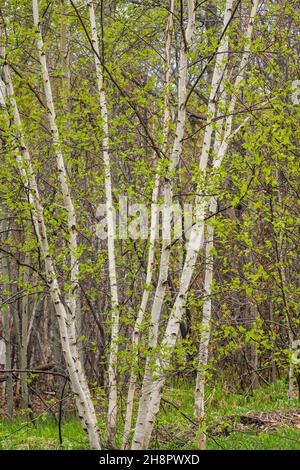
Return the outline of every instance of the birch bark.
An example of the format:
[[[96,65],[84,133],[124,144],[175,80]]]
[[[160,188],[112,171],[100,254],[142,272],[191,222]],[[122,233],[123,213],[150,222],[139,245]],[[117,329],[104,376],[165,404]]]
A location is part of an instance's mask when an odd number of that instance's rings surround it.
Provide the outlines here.
[[[79,357],[75,353],[74,346],[71,342],[70,337],[70,317],[62,300],[62,295],[53,261],[50,252],[44,217],[44,213],[35,176],[33,169],[30,155],[22,128],[22,124],[18,107],[15,97],[13,85],[8,65],[4,62],[3,71],[4,82],[7,93],[9,106],[12,109],[14,125],[17,130],[17,139],[19,142],[20,150],[16,149],[16,160],[19,166],[19,171],[24,185],[27,190],[28,197],[32,210],[32,219],[41,250],[44,259],[50,294],[55,310],[58,321],[63,352],[67,367],[71,384],[72,390],[75,396],[78,415],[84,429],[87,433],[91,447],[95,449],[101,449],[98,427],[93,405],[89,394],[86,393],[87,385],[85,377],[80,365]],[[35,11],[35,19],[38,19],[37,2],[33,0],[33,7]],[[5,57],[5,51],[2,50],[2,57]]]
[[[130,376],[126,408],[126,413],[124,430],[122,447],[124,450],[127,446],[132,423],[132,417],[136,383],[136,370],[138,354],[138,347],[140,336],[140,328],[143,321],[148,303],[150,292],[150,288],[152,280],[155,255],[155,241],[157,232],[158,216],[158,202],[160,183],[160,176],[157,172],[155,179],[155,184],[152,195],[150,234],[146,280],[146,286],[142,295],[142,299],[134,328],[132,336],[132,344],[134,356],[132,366],[132,371]],[[170,69],[171,53],[171,46],[173,27],[173,21],[175,0],[170,0],[169,9],[169,13],[167,21],[166,32],[165,63],[165,87],[164,106],[163,129],[163,152],[167,153],[168,136],[171,117],[169,98],[170,98],[171,68]],[[159,277],[157,290],[161,288],[161,277],[165,277],[165,274]],[[143,389],[145,392],[147,377],[145,373],[145,379],[143,385]],[[164,245],[162,251],[168,253]],[[140,406],[140,410],[144,410],[144,406]],[[139,420],[143,419],[140,412]],[[147,361],[146,369],[150,366]],[[161,260],[161,265],[164,263]]]
[[[76,226],[76,215],[74,206],[71,195],[67,172],[61,147],[61,140],[56,121],[56,116],[47,62],[41,30],[41,26],[39,16],[38,0],[32,0],[32,6],[33,16],[37,37],[37,45],[42,73],[43,83],[48,111],[48,116],[50,125],[58,172],[58,177],[63,198],[64,204],[68,219],[69,250],[70,256],[70,289],[67,296],[68,304],[68,332],[70,339],[70,345],[73,355],[76,359],[79,372],[78,377],[87,397],[87,403],[90,408],[90,413],[96,423],[96,416],[89,389],[81,363],[78,359],[79,357],[76,334],[76,306],[79,272],[77,235]]]
[[[27,294],[26,296],[22,298],[21,309],[21,321],[20,344],[20,368],[24,370],[28,368],[27,340],[28,336],[29,312],[29,298]],[[25,372],[20,373],[21,388],[22,408],[29,408],[29,399],[27,379],[27,373]],[[29,280],[29,268],[25,266],[25,271],[23,275],[23,283],[25,290]],[[29,255],[26,255],[25,260],[26,266],[30,265]]]
[[[208,362],[208,352],[211,330],[210,326],[212,310],[212,301],[211,297],[212,293],[213,269],[213,255],[211,254],[214,244],[214,228],[209,224],[207,235],[208,239],[206,247],[206,265],[204,285],[204,292],[205,298],[203,306],[203,317],[201,325],[201,335],[199,349],[199,360],[195,391],[195,415],[200,421],[203,421],[205,414],[205,372]],[[223,124],[223,119],[219,124],[215,142],[215,156],[213,164],[214,169],[220,167],[227,151],[228,145],[229,135],[232,129],[232,116],[236,103],[236,96],[234,92],[232,96],[229,107],[228,116],[225,122],[225,132],[221,143],[220,134]],[[245,36],[245,47],[240,66],[240,72],[235,81],[234,90],[237,91],[244,74],[247,65],[250,49],[253,26],[253,21],[257,8],[258,2],[254,1],[248,25]],[[198,449],[203,451],[206,447],[206,433],[201,431],[198,440]],[[210,211],[212,214],[216,212],[217,202],[213,197],[210,202]],[[228,47],[228,40],[226,40],[225,51]]]
[[[11,319],[10,304],[4,304],[1,309],[1,313],[3,329],[3,339],[5,355],[3,364],[5,369],[11,369],[12,365],[12,351],[11,328]],[[5,395],[7,406],[7,413],[8,419],[12,419],[14,410],[13,381],[12,374],[7,373],[6,377],[5,386]],[[3,290],[8,290],[8,286],[7,283],[9,279],[9,259],[8,255],[1,253],[0,261],[1,275],[2,280]],[[5,216],[3,212],[3,220],[0,224],[2,235],[1,239],[5,240],[8,227],[7,220],[4,219]],[[1,100],[0,99],[2,105],[2,98]]]
[[[164,300],[169,269],[170,253],[170,240],[167,234],[170,230],[170,213],[173,195],[171,178],[167,175],[162,189],[164,197],[164,207],[165,219],[163,229],[163,238],[159,269],[159,276],[152,306],[149,333],[149,353],[146,359],[146,363],[141,396],[139,404],[136,428],[133,440],[132,449],[138,449],[143,448],[143,437],[149,404],[152,385],[151,375],[152,377],[152,351],[157,347],[159,321]],[[188,12],[188,21],[181,47],[179,63],[178,94],[178,109],[175,136],[172,150],[170,158],[169,169],[171,171],[177,168],[182,151],[186,116],[186,103],[188,76],[188,50],[191,43],[195,27],[195,5],[193,0],[188,0],[187,6]],[[169,120],[169,114],[166,119]]]
[[[145,426],[141,433],[143,437],[138,435],[139,440],[134,440],[133,448],[138,449],[149,446],[151,436],[155,418],[158,412],[163,388],[166,378],[166,374],[170,361],[171,355],[177,340],[180,323],[183,315],[188,291],[200,248],[203,246],[204,232],[205,200],[198,195],[196,198],[196,222],[192,229],[186,257],[181,277],[179,291],[169,318],[162,344],[162,350],[161,357],[158,356],[156,363],[158,373],[158,377],[153,381],[151,386],[150,401]],[[224,45],[222,40],[218,49],[216,62],[212,79],[212,83],[208,107],[208,116],[211,120],[215,117],[216,111],[215,97],[223,77],[225,66],[222,62],[220,51]],[[230,137],[233,117],[232,113],[235,107],[236,101],[236,95],[233,95],[229,108],[229,115],[226,121],[223,141],[220,149],[219,162],[223,161],[221,157],[226,153]],[[205,177],[205,175],[211,144],[213,129],[212,125],[206,127],[200,160],[200,169]],[[253,20],[257,10],[258,2],[257,0],[253,2],[246,34],[246,38],[251,38],[253,26]],[[225,28],[230,20],[232,12],[232,0],[228,0],[225,7],[223,27]],[[245,47],[245,51],[242,57],[240,66],[243,71],[247,63],[250,49],[250,41],[248,41]],[[242,75],[239,75],[235,82],[235,89],[238,88],[242,79]]]
[[[195,390],[195,415],[201,422],[204,418],[205,391],[206,369],[208,361],[208,352],[211,330],[210,325],[212,309],[212,298],[213,266],[214,258],[212,252],[214,245],[214,226],[208,223],[207,227],[205,253],[205,261],[204,292],[203,315],[200,328],[201,334],[199,348],[199,356]],[[206,433],[201,431],[198,440],[198,449],[201,450],[205,449],[206,443]],[[209,204],[209,211],[212,215],[216,212],[217,206],[217,201],[215,197],[212,197]],[[218,155],[220,144],[220,134],[216,132],[214,148],[214,152]],[[219,127],[222,129],[222,120]]]
[[[106,96],[103,85],[103,74],[100,59],[100,52],[94,6],[92,1],[88,2],[91,33],[91,38],[93,45],[94,57],[100,106],[100,111],[103,124],[103,157],[105,168],[105,186],[106,206],[107,228],[109,271],[112,309],[110,351],[108,365],[108,411],[107,418],[109,441],[110,447],[114,446],[116,431],[118,406],[117,383],[118,350],[119,332],[119,306],[116,267],[115,250],[115,230],[113,212],[111,168],[109,145],[109,131],[108,114]]]

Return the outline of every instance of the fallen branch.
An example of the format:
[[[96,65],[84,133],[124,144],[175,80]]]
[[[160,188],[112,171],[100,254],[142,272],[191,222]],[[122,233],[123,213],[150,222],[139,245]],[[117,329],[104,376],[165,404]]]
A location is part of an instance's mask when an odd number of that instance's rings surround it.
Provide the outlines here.
[[[1,369],[0,374],[19,373],[43,374],[47,374],[62,377],[69,381],[69,377],[63,373],[51,370],[48,370],[53,368],[53,365],[49,366],[50,367],[46,369],[41,367],[46,367],[46,365],[42,365],[44,366],[38,366],[37,368],[33,369]],[[6,381],[6,378],[2,379],[3,378],[0,378],[0,382]]]

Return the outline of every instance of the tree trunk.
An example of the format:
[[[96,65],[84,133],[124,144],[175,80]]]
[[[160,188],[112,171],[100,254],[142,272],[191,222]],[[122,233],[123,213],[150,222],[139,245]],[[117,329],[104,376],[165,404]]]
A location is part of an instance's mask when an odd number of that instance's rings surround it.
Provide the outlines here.
[[[159,372],[159,377],[154,380],[152,384],[146,423],[141,430],[140,423],[137,423],[136,432],[132,448],[135,449],[148,448],[152,432],[155,419],[159,409],[163,388],[167,377],[166,372],[169,366],[172,353],[174,349],[177,339],[181,320],[184,312],[188,291],[196,263],[199,251],[203,245],[204,233],[204,220],[206,203],[201,196],[196,196],[196,220],[192,229],[184,266],[182,272],[179,291],[169,318],[162,344],[162,357],[158,357],[156,363],[156,372]],[[215,69],[213,74],[210,98],[208,106],[208,114],[212,120],[216,113],[215,96],[224,76],[220,73],[223,69],[219,66],[222,59],[218,59],[219,54],[217,54]],[[235,93],[232,97],[229,108],[228,117],[225,122],[225,127],[223,139],[218,157],[218,165],[222,162],[223,158],[227,150],[230,138],[237,130],[231,134],[233,116],[236,100]],[[254,0],[246,33],[246,43],[240,65],[241,69],[244,70],[248,60],[250,47],[250,43],[253,27],[253,19],[256,13],[258,4],[258,0]],[[210,125],[206,127],[200,161],[200,169],[205,175],[211,145],[213,126]],[[227,0],[225,8],[223,27],[225,28],[228,23],[232,13],[232,0]],[[234,88],[238,89],[243,77],[241,73],[236,79]]]
[[[3,338],[5,355],[4,358],[4,364],[5,369],[12,369],[12,346],[11,329],[12,325],[10,304],[3,303],[1,310],[1,315],[3,322]],[[12,374],[6,374],[5,388],[5,392],[7,407],[7,416],[10,421],[13,417],[14,408],[13,385],[13,379]],[[10,272],[9,265],[9,256],[1,252],[1,256],[0,260],[2,291],[9,291],[9,277]],[[4,219],[0,224],[3,242],[5,240],[8,228],[7,219],[6,221],[4,212],[0,217]],[[3,296],[2,294],[3,301],[7,295]]]
[[[118,404],[117,383],[118,353],[119,327],[119,306],[115,254],[115,228],[113,210],[112,192],[111,169],[109,145],[109,135],[108,114],[106,98],[105,92],[103,86],[104,84],[99,45],[93,0],[88,3],[94,57],[97,80],[97,84],[100,103],[100,107],[101,117],[103,121],[103,154],[105,177],[106,212],[107,222],[108,257],[109,263],[109,273],[111,296],[112,311],[111,326],[111,337],[109,358],[108,365],[108,392],[109,393],[107,418],[109,447],[114,447],[117,425]]]
[[[20,346],[20,369],[26,370],[28,367],[28,359],[27,352],[28,336],[29,314],[29,297],[27,293],[22,299],[21,306],[21,323]],[[29,405],[29,399],[27,379],[27,372],[20,372],[21,390],[21,400],[23,408],[28,409]],[[29,281],[29,268],[25,266],[25,270],[23,276],[23,281],[24,289],[26,289]],[[25,261],[26,265],[30,265],[30,260],[28,256],[26,256]]]
[[[143,448],[143,436],[145,428],[147,414],[149,406],[151,393],[151,379],[153,370],[152,357],[153,351],[156,347],[158,339],[158,327],[165,294],[169,269],[170,253],[171,208],[173,196],[172,181],[168,174],[162,189],[164,197],[164,212],[165,218],[163,222],[163,238],[159,269],[158,283],[156,289],[151,311],[150,327],[149,332],[149,352],[147,356],[142,388],[142,392],[139,404],[136,428],[133,440],[132,449],[136,449]],[[169,164],[169,170],[172,171],[177,168],[183,148],[183,140],[186,117],[186,104],[188,77],[188,48],[191,43],[195,26],[195,6],[193,0],[188,0],[188,23],[184,35],[180,52],[178,88],[178,105],[177,122],[173,146]],[[169,113],[165,118],[165,129],[168,130]],[[173,17],[174,3],[171,3],[171,18]],[[169,58],[169,50],[167,53]]]
[[[45,264],[48,282],[51,298],[54,304],[59,325],[62,347],[70,379],[72,390],[75,396],[77,409],[80,420],[84,429],[87,433],[91,447],[96,449],[100,449],[100,444],[99,433],[93,404],[89,393],[87,393],[88,388],[85,376],[80,364],[79,358],[74,345],[71,341],[70,327],[73,317],[69,315],[62,300],[62,295],[53,262],[50,252],[44,217],[43,207],[40,200],[39,192],[32,166],[30,155],[22,131],[22,126],[9,69],[5,62],[3,69],[4,75],[4,80],[9,98],[9,104],[13,114],[14,125],[19,131],[18,139],[20,144],[21,154],[17,152],[16,159],[19,166],[19,171],[25,187],[28,191],[28,195],[32,210],[32,218]],[[33,7],[35,14],[35,19],[38,25],[37,1],[33,0]],[[27,165],[25,170],[24,161]]]

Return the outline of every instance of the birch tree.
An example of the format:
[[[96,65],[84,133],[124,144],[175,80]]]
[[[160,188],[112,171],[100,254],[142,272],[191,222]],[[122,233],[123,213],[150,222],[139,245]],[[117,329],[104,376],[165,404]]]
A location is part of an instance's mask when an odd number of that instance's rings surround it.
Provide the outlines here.
[[[160,260],[158,280],[151,311],[149,338],[149,344],[150,352],[146,360],[145,370],[142,389],[137,418],[137,423],[133,440],[133,449],[138,448],[143,445],[141,437],[145,428],[147,412],[148,412],[150,395],[152,387],[151,355],[157,344],[158,336],[158,329],[162,306],[164,299],[169,268],[170,256],[170,239],[166,232],[170,232],[170,212],[172,204],[172,180],[170,176],[166,176],[162,190],[164,198],[164,211],[165,215],[164,226],[165,233],[162,245]],[[186,114],[185,104],[187,95],[188,71],[188,51],[192,41],[195,25],[195,7],[194,2],[189,0],[187,5],[188,17],[188,21],[181,47],[179,63],[178,92],[178,109],[175,136],[171,153],[169,167],[171,173],[177,167],[182,151]],[[168,117],[164,120],[168,121]]]
[[[109,440],[111,446],[114,446],[117,422],[118,402],[117,377],[118,361],[119,323],[119,308],[115,252],[115,232],[113,209],[112,192],[111,169],[109,149],[109,130],[108,115],[102,67],[100,59],[100,53],[95,14],[93,1],[88,2],[91,31],[97,81],[97,85],[100,103],[100,111],[103,124],[103,139],[102,143],[103,149],[103,158],[105,169],[105,184],[106,206],[107,230],[109,273],[111,294],[112,310],[111,340],[110,345],[110,351],[108,365],[108,390],[109,394],[108,411],[107,415]]]
[[[7,293],[4,297],[3,292],[9,291],[8,281],[10,277],[9,268],[9,257],[3,253],[1,253],[0,265],[1,269],[2,292],[3,304],[1,310],[2,336],[0,344],[1,352],[3,351],[3,357],[1,353],[1,358],[3,358],[2,366],[6,369],[10,369],[12,366],[12,336],[11,331],[12,322],[10,306],[4,302],[7,297]],[[14,398],[13,379],[11,374],[7,374],[5,383],[4,384],[5,397],[7,402],[7,415],[10,420],[13,418],[14,408]],[[2,220],[0,225],[2,234],[2,241],[6,238],[9,225],[5,219],[6,215],[3,211],[1,215]],[[0,97],[1,106],[5,109],[5,97],[1,92]]]
[[[61,341],[64,355],[68,370],[73,391],[75,395],[78,414],[84,428],[88,435],[91,447],[98,449],[100,448],[99,432],[93,404],[90,395],[87,393],[88,387],[85,376],[81,368],[79,359],[74,346],[71,342],[71,338],[74,328],[73,319],[67,310],[62,300],[62,293],[58,281],[56,272],[50,252],[44,217],[44,212],[40,197],[35,175],[33,171],[31,159],[30,155],[22,129],[22,124],[8,64],[4,62],[3,69],[3,73],[5,88],[9,103],[9,107],[13,112],[14,125],[18,131],[19,150],[16,151],[16,158],[23,183],[28,192],[29,202],[32,208],[32,218],[45,264],[51,298],[54,304],[59,325]],[[39,42],[41,56],[44,64],[44,78],[48,88],[49,86],[49,77],[47,72],[42,41],[40,37]],[[37,28],[39,27],[38,6],[35,0],[33,2],[33,9]],[[5,57],[5,51],[2,47],[2,57]],[[53,106],[50,110],[54,113]],[[51,98],[49,94],[50,100],[51,107]]]
[[[196,199],[196,222],[191,232],[191,236],[181,277],[179,291],[169,318],[163,341],[163,359],[157,359],[157,370],[166,370],[168,366],[169,362],[170,353],[174,347],[178,334],[179,326],[183,313],[187,295],[190,283],[199,251],[203,243],[204,231],[205,202],[198,197]],[[153,427],[155,417],[158,411],[163,387],[167,376],[160,373],[157,379],[152,384],[150,403],[144,434],[143,446],[148,447]],[[209,102],[208,107],[208,116],[214,117],[216,113],[216,107],[215,103],[216,93],[222,79],[225,67],[225,63],[222,57],[216,59],[216,63],[213,75]],[[212,126],[207,126],[203,141],[202,151],[200,159],[200,169],[204,174],[206,169],[211,145],[213,129]],[[232,124],[232,114],[234,107],[236,98],[233,98],[229,110],[230,122],[226,122],[224,138],[220,151],[222,155],[227,146]],[[225,7],[223,29],[227,28],[229,22],[232,14],[232,2],[227,2]],[[249,28],[252,33],[253,20],[257,7],[258,2],[254,2],[250,17]],[[245,55],[242,59],[241,65],[243,68],[248,57],[249,51],[246,51]],[[224,44],[221,40],[218,51],[221,52]],[[234,85],[238,85],[242,79],[240,75]],[[219,66],[223,61],[223,67]],[[222,54],[216,54],[220,57]]]
[[[204,417],[205,391],[205,371],[208,361],[208,352],[210,336],[212,304],[213,258],[212,252],[214,245],[214,227],[208,224],[206,250],[205,254],[206,264],[204,284],[204,290],[203,317],[201,325],[201,334],[199,350],[199,367],[196,380],[195,397],[195,415],[202,421]],[[234,93],[231,99],[228,110],[228,116],[225,120],[225,132],[222,140],[220,136],[222,131],[223,123],[222,119],[216,132],[214,150],[215,157],[213,163],[213,168],[218,169],[221,165],[227,151],[233,122],[232,116],[234,112],[236,101],[236,94]],[[238,90],[241,82],[244,76],[249,57],[254,18],[256,14],[258,5],[258,1],[254,0],[247,29],[245,35],[245,41],[244,52],[239,67],[239,72],[234,84],[234,90]],[[206,441],[206,436],[205,432],[201,432],[199,437],[198,448],[201,450],[205,449]],[[216,213],[217,205],[216,199],[212,196],[209,206],[209,210],[211,214]],[[226,52],[228,48],[228,38],[224,38],[222,45],[222,53]],[[222,60],[227,61],[228,55]],[[246,120],[250,119],[247,116]]]
[[[32,4],[34,24],[37,34],[37,43],[43,79],[43,83],[48,111],[49,122],[53,139],[53,144],[56,158],[59,182],[68,219],[69,241],[70,265],[70,289],[68,295],[68,307],[70,319],[70,325],[68,330],[70,337],[70,344],[72,348],[74,356],[78,364],[77,366],[80,371],[78,376],[82,383],[82,387],[85,391],[87,398],[87,402],[94,420],[96,423],[96,417],[89,390],[79,357],[77,345],[76,330],[76,304],[77,296],[79,271],[77,233],[75,208],[72,200],[64,158],[62,153],[60,136],[56,121],[56,116],[53,99],[50,79],[49,75],[41,30],[41,26],[39,18],[38,0],[33,0]]]
[[[131,428],[133,408],[137,376],[136,372],[137,362],[138,346],[140,338],[140,330],[144,317],[148,303],[153,273],[155,254],[155,242],[157,235],[158,216],[159,216],[158,200],[160,187],[160,175],[158,171],[155,177],[155,183],[152,195],[150,233],[146,279],[146,285],[142,295],[142,299],[132,335],[132,343],[134,355],[132,370],[130,377],[127,399],[125,424],[123,436],[123,442],[122,447],[126,448]],[[170,68],[174,7],[174,0],[170,0],[169,13],[167,20],[166,33],[165,62],[165,87],[164,104],[163,127],[163,154],[167,152],[169,128],[171,116],[169,98],[170,92],[171,72]],[[149,339],[149,347],[155,345],[156,328],[153,308],[153,314],[151,318],[150,334],[152,335],[152,340]],[[161,273],[155,295],[157,300],[157,292],[164,288],[163,282],[160,280],[166,276]],[[149,371],[149,359],[146,365],[147,373],[144,380],[143,387],[144,393],[146,390]],[[162,251],[168,257],[169,250],[163,240]],[[164,261],[162,258],[161,263],[163,272],[168,269],[167,265],[164,265]],[[141,400],[145,399],[142,394]]]

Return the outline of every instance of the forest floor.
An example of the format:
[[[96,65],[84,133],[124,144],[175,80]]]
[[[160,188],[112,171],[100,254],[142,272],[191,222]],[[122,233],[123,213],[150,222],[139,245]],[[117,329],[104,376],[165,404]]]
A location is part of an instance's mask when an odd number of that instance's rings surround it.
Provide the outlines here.
[[[260,387],[247,397],[242,394],[236,394],[228,391],[220,384],[208,390],[207,399],[208,426],[207,431],[207,449],[226,450],[237,450],[246,449],[250,450],[275,449],[291,450],[300,449],[300,404],[298,399],[291,400],[286,397],[286,385],[283,381],[279,381],[274,385]],[[59,444],[58,425],[53,415],[42,409],[35,412],[33,421],[28,422],[25,413],[20,412],[16,418],[10,422],[4,417],[0,417],[0,449],[87,449],[88,445],[84,434],[74,413],[69,412],[67,417],[62,423],[62,445]],[[186,382],[182,382],[175,387],[166,389],[160,412],[153,435],[152,447],[158,449],[196,449],[198,426],[194,423],[193,412],[194,388]],[[105,433],[105,421],[99,412],[99,424],[103,436]]]

